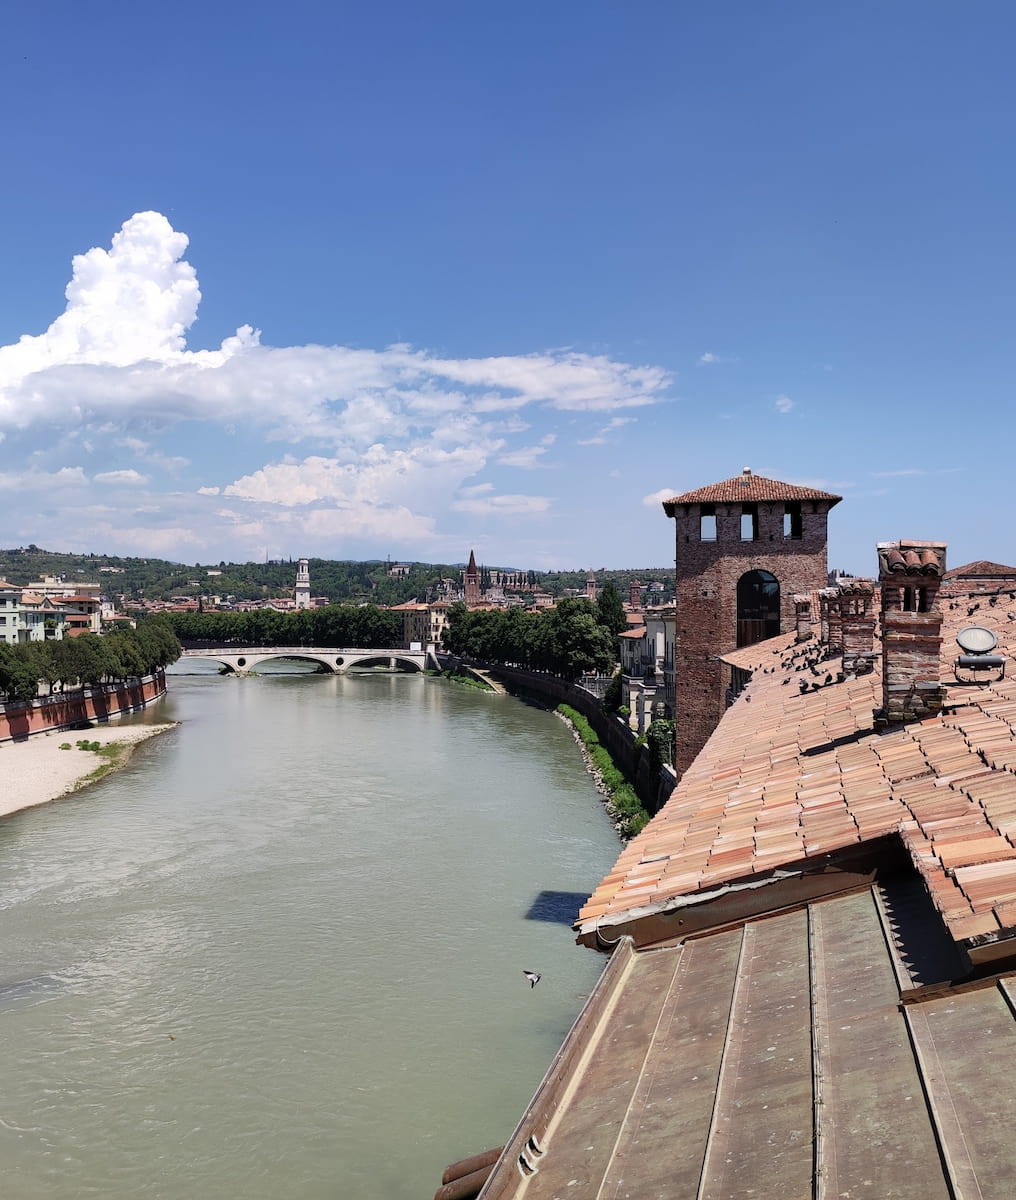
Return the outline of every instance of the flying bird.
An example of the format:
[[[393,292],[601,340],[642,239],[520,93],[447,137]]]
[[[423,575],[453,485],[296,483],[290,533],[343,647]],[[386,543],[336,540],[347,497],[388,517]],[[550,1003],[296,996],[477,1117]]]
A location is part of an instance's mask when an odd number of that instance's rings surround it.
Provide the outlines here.
[[[534,988],[541,978],[541,974],[533,972],[528,970],[524,970],[523,973],[526,979],[529,981],[531,988]]]

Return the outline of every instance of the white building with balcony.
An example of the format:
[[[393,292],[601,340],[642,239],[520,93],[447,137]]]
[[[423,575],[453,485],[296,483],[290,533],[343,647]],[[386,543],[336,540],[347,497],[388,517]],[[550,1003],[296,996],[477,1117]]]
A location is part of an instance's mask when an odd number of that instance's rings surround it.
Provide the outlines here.
[[[665,705],[668,718],[673,716],[673,679],[675,616],[673,609],[646,610],[642,625],[634,625],[619,636],[622,680],[622,703],[630,709],[629,724],[638,733],[644,733],[655,716],[654,709],[657,704]]]

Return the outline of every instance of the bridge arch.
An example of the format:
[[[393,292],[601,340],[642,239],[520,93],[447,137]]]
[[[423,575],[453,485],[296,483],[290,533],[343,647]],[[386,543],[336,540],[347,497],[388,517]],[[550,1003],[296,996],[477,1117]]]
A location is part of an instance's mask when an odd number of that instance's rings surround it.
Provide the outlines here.
[[[398,665],[409,673],[417,673],[423,670],[423,663],[418,661],[418,657],[411,657],[407,654],[396,652],[375,652],[371,657],[359,657],[354,661],[350,661],[348,665],[350,669],[384,666],[391,667]]]
[[[229,672],[255,671],[260,664],[269,661],[288,659],[313,663],[325,672],[342,674],[356,667],[384,666],[414,673],[423,672],[432,651],[380,648],[278,647],[190,647],[184,649],[181,659],[203,659],[217,662]]]

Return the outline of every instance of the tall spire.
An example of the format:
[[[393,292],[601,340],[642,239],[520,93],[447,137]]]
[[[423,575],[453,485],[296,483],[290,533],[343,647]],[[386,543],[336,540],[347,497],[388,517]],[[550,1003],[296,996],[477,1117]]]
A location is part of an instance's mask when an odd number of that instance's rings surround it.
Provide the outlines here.
[[[468,565],[464,574],[464,600],[467,606],[474,606],[480,604],[481,600],[480,575],[476,565],[474,553],[471,549]]]

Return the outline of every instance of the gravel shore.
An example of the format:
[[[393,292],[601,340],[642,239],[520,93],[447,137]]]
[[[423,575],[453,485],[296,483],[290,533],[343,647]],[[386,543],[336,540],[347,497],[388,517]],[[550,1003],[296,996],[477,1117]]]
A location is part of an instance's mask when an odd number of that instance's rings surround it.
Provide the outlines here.
[[[51,802],[92,783],[98,778],[124,765],[140,742],[176,727],[171,724],[160,725],[132,726],[101,725],[83,730],[67,730],[35,735],[23,741],[0,743],[0,817],[34,806]],[[82,740],[99,743],[103,753],[79,749],[76,744]],[[70,749],[59,748],[69,743]]]

